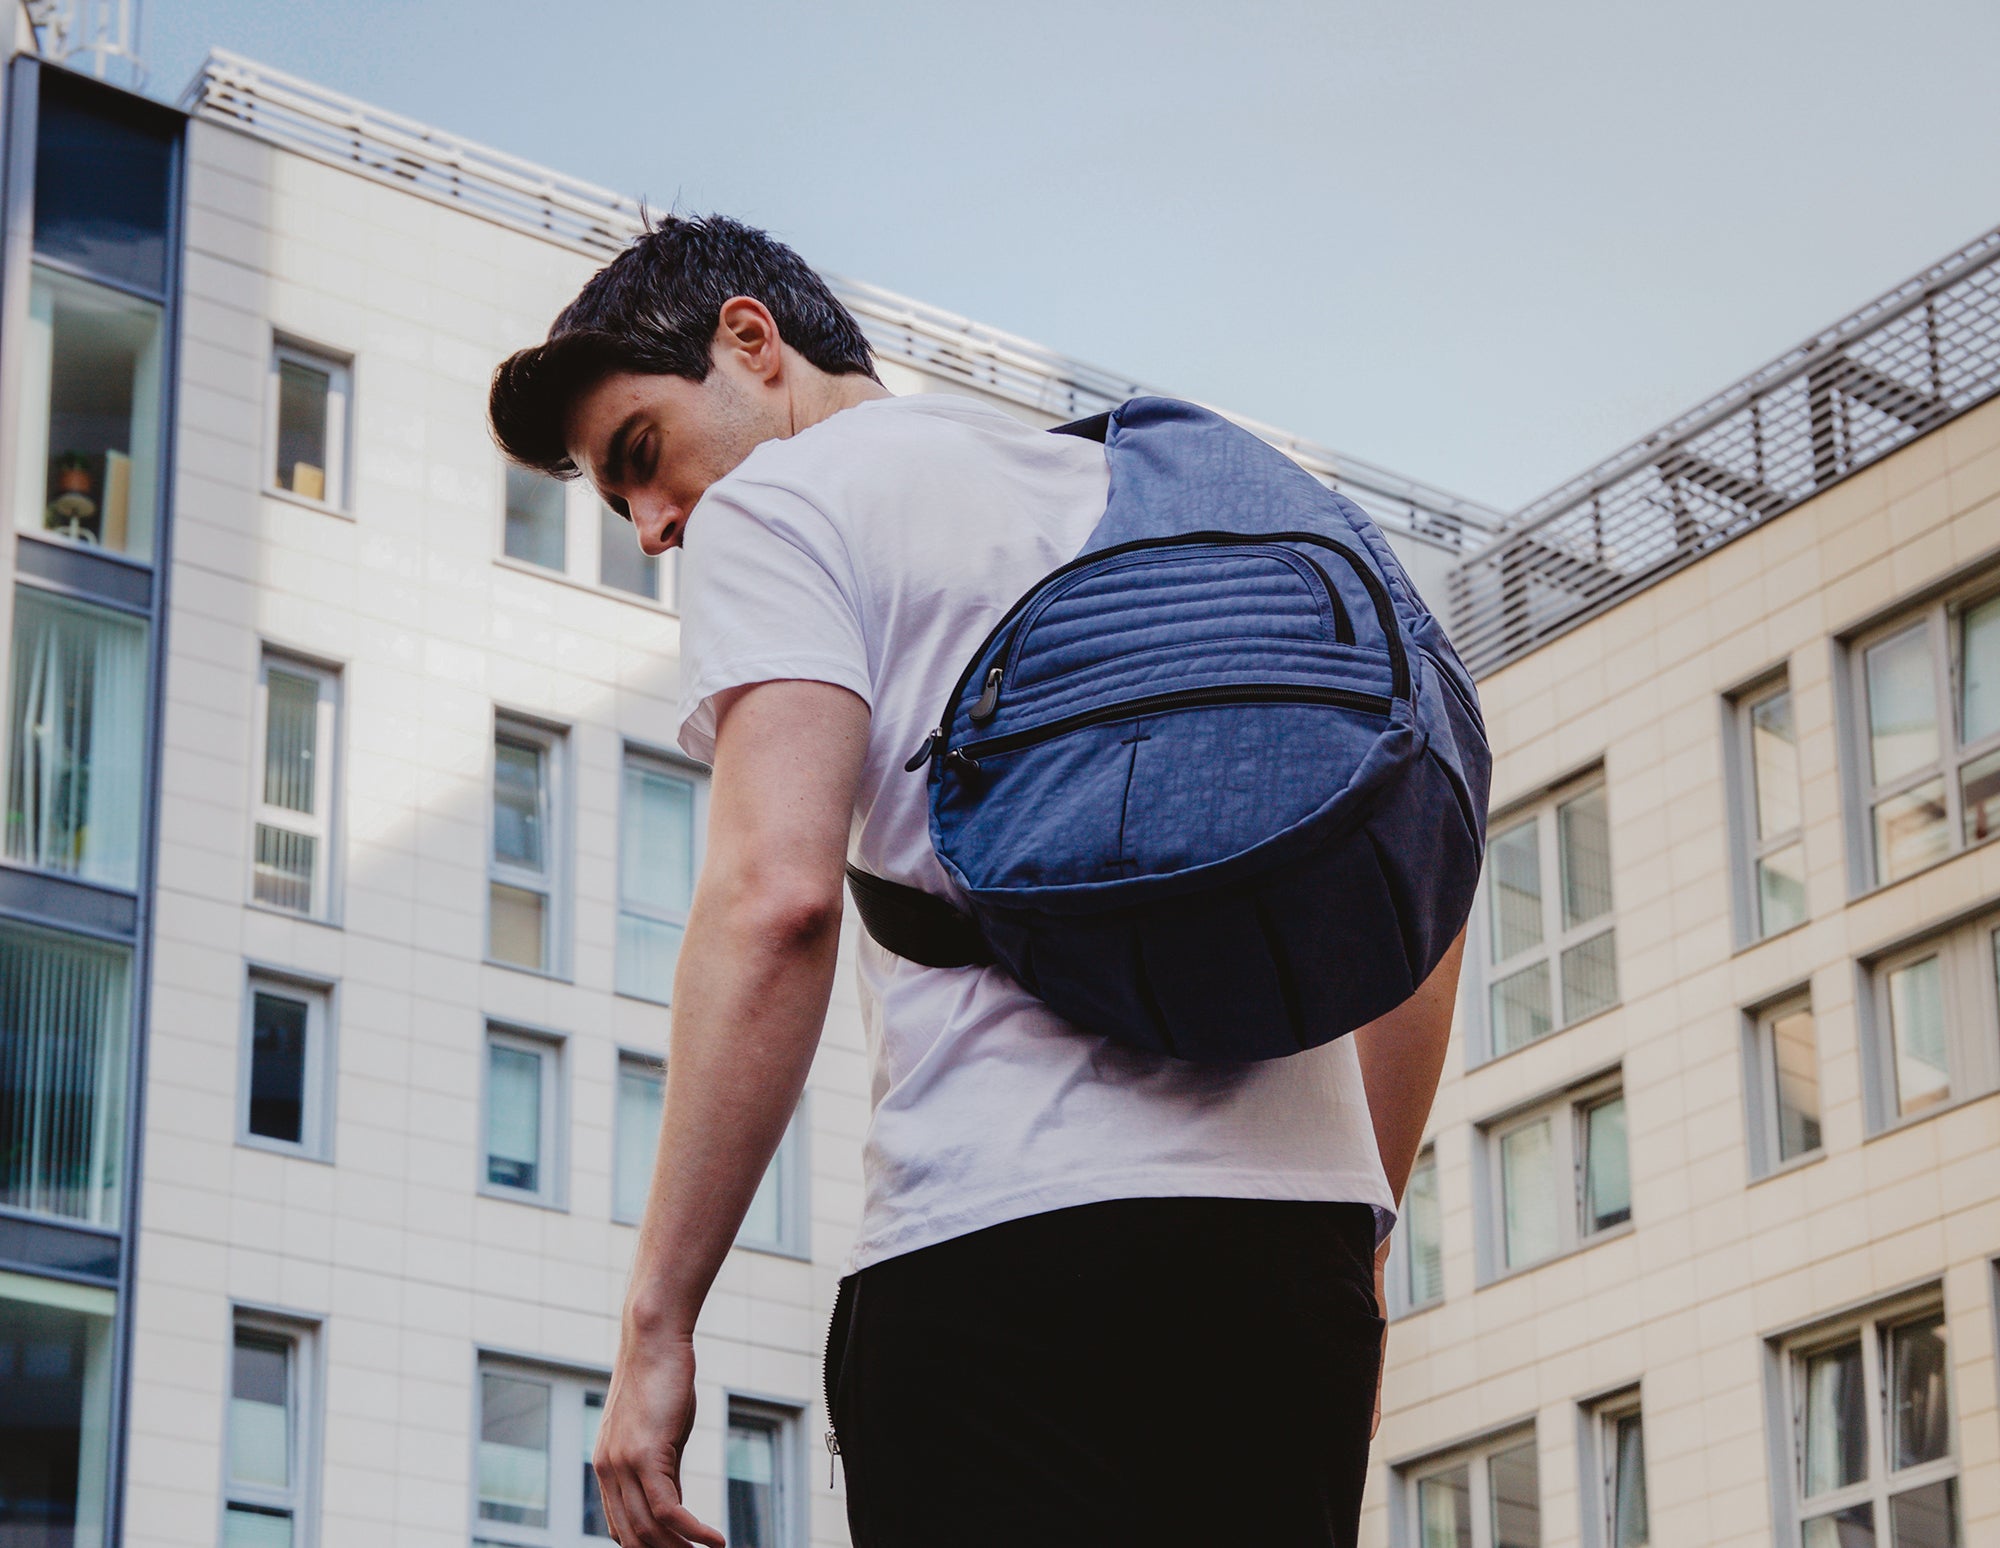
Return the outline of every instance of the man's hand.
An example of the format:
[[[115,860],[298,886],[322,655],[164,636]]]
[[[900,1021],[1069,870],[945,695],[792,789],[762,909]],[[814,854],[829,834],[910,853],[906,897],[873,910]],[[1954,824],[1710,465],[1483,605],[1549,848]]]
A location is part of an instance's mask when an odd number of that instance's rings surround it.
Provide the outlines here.
[[[691,1340],[677,1337],[660,1344],[647,1344],[628,1329],[621,1345],[592,1457],[611,1537],[624,1548],[724,1548],[723,1534],[699,1521],[682,1503],[681,1458],[695,1418],[694,1355]]]
[[[1378,1315],[1386,1319],[1385,1274],[1391,1243],[1386,1239],[1376,1250],[1374,1272],[1374,1292]],[[1371,1422],[1370,1437],[1372,1441],[1379,1430],[1382,1413],[1382,1396],[1384,1375],[1386,1370],[1387,1328],[1385,1319]]]

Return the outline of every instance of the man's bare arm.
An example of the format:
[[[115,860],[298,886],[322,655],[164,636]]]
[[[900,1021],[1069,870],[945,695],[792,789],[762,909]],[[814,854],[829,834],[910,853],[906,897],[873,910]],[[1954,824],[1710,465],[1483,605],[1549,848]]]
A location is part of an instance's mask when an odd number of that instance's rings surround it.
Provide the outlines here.
[[[1392,1195],[1400,1204],[1420,1146],[1444,1062],[1456,996],[1465,937],[1463,929],[1417,992],[1401,1006],[1353,1032],[1380,1158]],[[1375,1286],[1378,1307],[1383,1307],[1387,1242],[1376,1255]],[[1381,1377],[1378,1369],[1374,1425],[1379,1428]]]
[[[836,962],[847,837],[868,734],[868,707],[845,688],[785,680],[742,689],[719,702],[716,758],[706,852],[676,975],[664,1113],[655,1171],[638,1238],[615,1371],[595,1458],[610,1524],[620,1543],[650,1548],[723,1541],[681,1503],[680,1455],[693,1421],[693,1334],[696,1318],[801,1094],[822,1028]]]

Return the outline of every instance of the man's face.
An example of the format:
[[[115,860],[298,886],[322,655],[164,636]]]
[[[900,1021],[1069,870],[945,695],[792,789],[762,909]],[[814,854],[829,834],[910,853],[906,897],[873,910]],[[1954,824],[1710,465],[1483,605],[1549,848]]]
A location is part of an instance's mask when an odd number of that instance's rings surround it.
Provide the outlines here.
[[[706,380],[699,383],[674,375],[619,373],[605,377],[579,397],[570,414],[565,438],[572,457],[610,508],[633,523],[642,552],[655,556],[682,543],[690,511],[711,484],[735,468],[757,444],[786,433],[783,407],[721,349]]]

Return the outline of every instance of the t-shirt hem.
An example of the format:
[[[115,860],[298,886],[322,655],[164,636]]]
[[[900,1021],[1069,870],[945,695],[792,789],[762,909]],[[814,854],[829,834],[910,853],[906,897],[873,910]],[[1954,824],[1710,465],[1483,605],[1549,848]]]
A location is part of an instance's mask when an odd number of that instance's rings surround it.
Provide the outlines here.
[[[931,1214],[898,1227],[864,1233],[850,1253],[842,1274],[851,1274],[879,1262],[1010,1221],[1075,1206],[1127,1198],[1192,1197],[1366,1203],[1376,1211],[1377,1244],[1386,1239],[1397,1217],[1381,1174],[1342,1171],[1309,1173],[1204,1168],[1198,1173],[1150,1168],[1085,1179],[1062,1179],[983,1198],[944,1215]]]

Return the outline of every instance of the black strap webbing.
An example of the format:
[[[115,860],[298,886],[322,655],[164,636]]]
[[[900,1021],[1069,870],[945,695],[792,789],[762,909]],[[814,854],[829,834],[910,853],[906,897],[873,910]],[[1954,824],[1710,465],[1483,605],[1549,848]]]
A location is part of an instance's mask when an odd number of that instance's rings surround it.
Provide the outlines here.
[[[848,884],[861,919],[870,936],[890,952],[921,965],[944,968],[992,964],[996,959],[974,920],[941,898],[910,886],[880,878],[849,864],[846,868]]]

